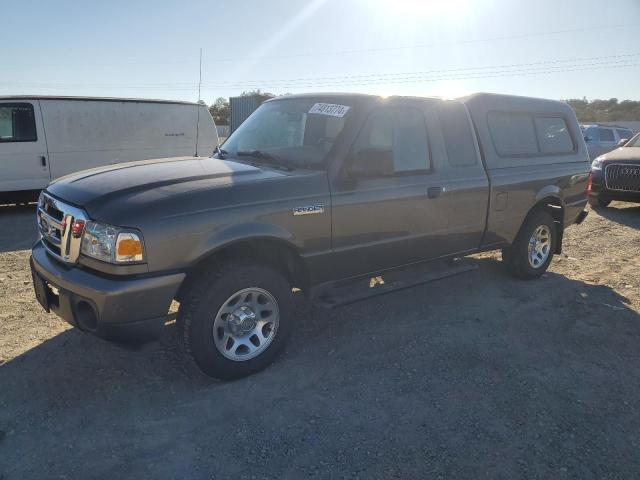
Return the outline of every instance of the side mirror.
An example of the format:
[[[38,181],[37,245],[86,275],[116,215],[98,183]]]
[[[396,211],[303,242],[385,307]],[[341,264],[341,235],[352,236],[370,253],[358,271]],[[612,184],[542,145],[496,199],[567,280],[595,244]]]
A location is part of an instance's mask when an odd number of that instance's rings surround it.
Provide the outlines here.
[[[622,147],[630,140],[628,139],[620,139],[620,141],[618,143],[618,147]]]
[[[352,158],[352,163],[350,167],[350,172],[353,177],[360,178],[389,176],[394,174],[393,150],[387,149],[371,148],[358,151]]]

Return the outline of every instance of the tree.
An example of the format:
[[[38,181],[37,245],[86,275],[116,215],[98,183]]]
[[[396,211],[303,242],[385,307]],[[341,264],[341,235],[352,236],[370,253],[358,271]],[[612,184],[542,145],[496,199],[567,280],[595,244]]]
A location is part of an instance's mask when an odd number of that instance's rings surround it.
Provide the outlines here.
[[[230,111],[229,102],[226,98],[220,97],[216,99],[215,103],[210,106],[209,110],[213,118],[216,125],[230,125]]]
[[[243,91],[240,96],[251,96],[255,95],[271,97],[275,97],[275,95],[271,93],[267,92],[264,92],[259,89],[248,91]]]
[[[640,121],[640,101],[624,100],[619,102],[617,98],[613,98],[606,100],[595,100],[589,101],[585,98],[581,99],[571,99],[566,101],[574,110],[580,123],[604,122],[627,121]]]

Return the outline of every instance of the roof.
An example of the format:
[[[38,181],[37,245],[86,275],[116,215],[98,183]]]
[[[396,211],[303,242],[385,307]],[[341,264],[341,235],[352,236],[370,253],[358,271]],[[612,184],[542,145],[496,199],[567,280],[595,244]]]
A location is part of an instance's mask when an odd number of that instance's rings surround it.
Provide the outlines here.
[[[80,101],[92,101],[115,102],[125,102],[148,103],[178,104],[191,105],[198,105],[194,102],[190,102],[173,100],[147,99],[124,98],[112,97],[97,97],[75,96],[54,96],[32,95],[17,95],[15,96],[0,96],[0,101],[41,100],[57,100]]]

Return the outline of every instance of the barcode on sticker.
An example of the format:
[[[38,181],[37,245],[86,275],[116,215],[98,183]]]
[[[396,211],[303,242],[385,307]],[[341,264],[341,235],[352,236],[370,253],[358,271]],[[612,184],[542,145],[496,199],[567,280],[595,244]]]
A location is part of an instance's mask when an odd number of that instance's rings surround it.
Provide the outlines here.
[[[335,104],[321,103],[315,103],[308,112],[311,114],[319,114],[332,116],[337,117],[344,117],[350,108],[349,106]]]

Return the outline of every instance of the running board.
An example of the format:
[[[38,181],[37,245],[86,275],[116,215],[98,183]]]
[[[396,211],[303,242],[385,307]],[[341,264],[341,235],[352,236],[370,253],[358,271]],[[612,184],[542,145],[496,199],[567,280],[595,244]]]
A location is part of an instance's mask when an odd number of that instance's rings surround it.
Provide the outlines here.
[[[478,265],[470,259],[464,258],[450,260],[428,262],[381,272],[377,275],[339,281],[320,285],[312,290],[313,305],[320,308],[329,309],[350,304],[376,296],[390,293],[478,269]]]

